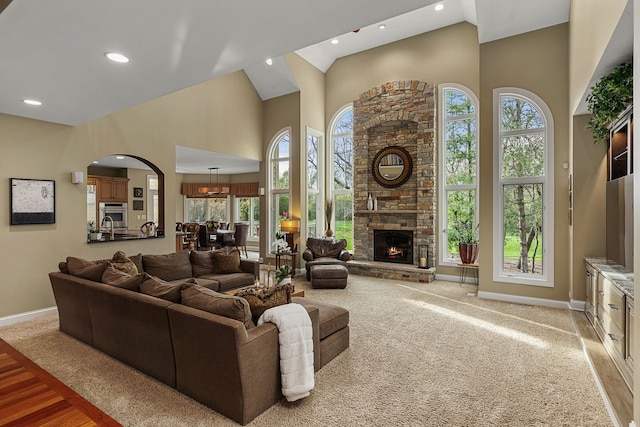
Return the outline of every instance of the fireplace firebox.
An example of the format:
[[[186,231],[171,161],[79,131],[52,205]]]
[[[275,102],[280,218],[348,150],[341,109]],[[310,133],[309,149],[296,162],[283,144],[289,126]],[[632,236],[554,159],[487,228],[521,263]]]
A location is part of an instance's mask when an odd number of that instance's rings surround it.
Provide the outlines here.
[[[404,230],[373,230],[374,257],[374,261],[409,264],[413,264],[413,232]]]

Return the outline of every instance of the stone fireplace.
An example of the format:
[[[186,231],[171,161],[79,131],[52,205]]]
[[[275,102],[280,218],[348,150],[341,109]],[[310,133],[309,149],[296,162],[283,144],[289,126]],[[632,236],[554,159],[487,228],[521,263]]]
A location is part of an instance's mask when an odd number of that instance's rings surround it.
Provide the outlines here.
[[[380,277],[395,277],[395,270],[405,280],[409,274],[416,281],[431,282],[435,276],[435,269],[418,269],[418,245],[427,245],[429,253],[435,254],[436,200],[436,189],[435,90],[434,85],[419,81],[397,81],[387,83],[364,92],[354,103],[354,240],[353,245],[354,259],[352,268],[357,275],[379,270],[383,272],[374,274]],[[400,146],[409,153],[413,164],[410,178],[402,185],[392,188],[381,185],[375,180],[372,171],[372,162],[380,150],[391,146]],[[401,263],[387,259],[381,261],[374,243],[374,235],[377,231],[403,234],[408,239],[406,257]],[[369,195],[377,200],[377,210],[367,210],[367,202]]]

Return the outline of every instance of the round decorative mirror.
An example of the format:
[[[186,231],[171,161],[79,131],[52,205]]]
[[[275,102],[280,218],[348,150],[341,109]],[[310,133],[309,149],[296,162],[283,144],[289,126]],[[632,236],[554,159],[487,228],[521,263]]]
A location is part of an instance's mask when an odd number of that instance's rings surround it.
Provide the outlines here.
[[[372,173],[376,181],[381,185],[388,188],[393,188],[398,187],[405,183],[411,176],[413,167],[410,153],[402,147],[396,146],[390,146],[382,149],[375,155],[372,166]]]

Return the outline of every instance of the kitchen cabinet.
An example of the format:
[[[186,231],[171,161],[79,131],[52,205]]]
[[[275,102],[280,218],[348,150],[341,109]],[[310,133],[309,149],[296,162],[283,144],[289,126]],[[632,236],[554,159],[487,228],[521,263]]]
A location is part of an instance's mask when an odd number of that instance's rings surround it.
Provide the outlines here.
[[[96,177],[96,184],[97,202],[119,202],[128,203],[128,178],[110,177]]]
[[[597,290],[597,284],[598,274],[597,270],[590,265],[591,264],[586,264],[585,270],[586,276],[586,290],[585,313],[588,319],[593,326],[595,326],[595,319],[597,315],[597,304],[596,300]]]
[[[634,285],[630,281],[630,273],[622,267],[605,260],[601,260],[596,263],[587,262],[585,267],[586,271],[586,294],[585,313],[592,324],[603,345],[629,388],[633,393],[633,342],[634,326],[633,305],[634,301],[632,289]]]

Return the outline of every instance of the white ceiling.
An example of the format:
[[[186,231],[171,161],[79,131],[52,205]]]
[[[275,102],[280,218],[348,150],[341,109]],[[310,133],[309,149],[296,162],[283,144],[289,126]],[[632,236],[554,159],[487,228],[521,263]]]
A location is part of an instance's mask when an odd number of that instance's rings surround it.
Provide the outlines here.
[[[0,112],[63,124],[76,125],[243,68],[262,98],[266,99],[297,91],[296,82],[281,55],[294,51],[324,72],[338,58],[466,20],[477,26],[480,44],[568,21],[570,0],[325,0],[319,1],[279,0],[262,0],[249,3],[242,0],[135,0],[86,1],[68,0],[14,0],[0,15]],[[208,173],[208,168],[220,163],[221,155],[177,146],[178,173]],[[113,64],[102,55],[107,51],[118,51],[132,58],[129,64]],[[33,97],[44,103],[38,107],[28,106],[20,100]],[[245,168],[257,171],[257,162],[250,162]],[[224,164],[235,164],[239,159],[224,158]],[[441,3],[446,7],[437,13],[432,6]],[[267,66],[265,58],[273,58],[273,65]],[[329,42],[336,37],[340,41],[336,46]],[[378,28],[381,22],[387,26],[383,31]]]

